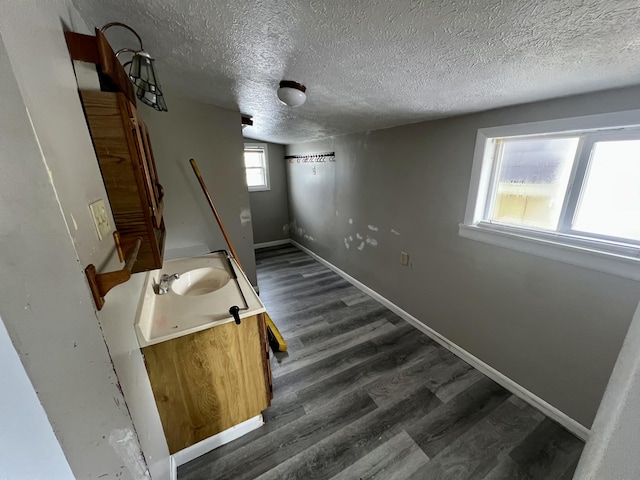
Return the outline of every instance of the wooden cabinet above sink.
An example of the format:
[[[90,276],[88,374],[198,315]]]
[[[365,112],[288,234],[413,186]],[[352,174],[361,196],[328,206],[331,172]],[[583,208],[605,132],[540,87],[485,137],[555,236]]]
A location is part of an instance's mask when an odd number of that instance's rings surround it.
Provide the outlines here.
[[[122,236],[134,238],[143,237],[137,261],[132,271],[137,272],[161,268],[164,247],[165,229],[162,217],[163,201],[163,190],[158,180],[151,144],[146,126],[138,117],[136,109],[123,93],[85,90],[80,92],[83,106],[117,229]]]

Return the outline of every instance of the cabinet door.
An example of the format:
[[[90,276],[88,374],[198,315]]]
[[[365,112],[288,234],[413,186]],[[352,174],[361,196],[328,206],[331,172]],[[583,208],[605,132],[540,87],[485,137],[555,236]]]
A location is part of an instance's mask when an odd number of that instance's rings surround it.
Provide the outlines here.
[[[152,147],[148,130],[145,123],[139,120],[140,131],[145,152],[145,158],[149,174],[151,185],[153,189],[152,195],[157,209],[158,217],[158,227],[162,218],[163,204],[164,190],[158,179],[158,176]]]
[[[267,389],[264,373],[264,355],[261,328],[261,319],[257,315],[243,319],[239,326],[232,322],[147,347],[142,349],[149,378],[171,455],[176,452],[260,414],[270,403],[270,393]]]
[[[162,264],[165,230],[162,220],[162,198],[155,168],[147,159],[143,136],[136,113],[135,108],[122,93],[94,91],[82,91],[81,95],[87,121],[114,218],[116,228],[123,237],[134,238],[139,236],[143,239],[137,261],[133,268],[133,273],[160,268]]]
[[[162,220],[162,201],[160,197],[160,193],[162,188],[157,181],[157,174],[149,146],[148,132],[146,134],[146,126],[138,119],[135,107],[129,102],[127,102],[127,107],[132,129],[141,169],[143,173],[143,180],[145,192],[153,223],[155,228],[159,228]]]

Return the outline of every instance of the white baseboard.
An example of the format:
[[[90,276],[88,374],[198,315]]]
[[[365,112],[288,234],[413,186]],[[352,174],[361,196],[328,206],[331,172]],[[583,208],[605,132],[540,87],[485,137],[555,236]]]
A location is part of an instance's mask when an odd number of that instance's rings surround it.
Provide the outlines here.
[[[297,242],[291,239],[291,244],[297,247],[348,281],[356,287],[379,302],[409,323],[449,350],[457,356],[509,391],[564,427],[582,440],[587,441],[590,434],[590,430],[558,409],[473,355],[423,323],[413,316],[390,301],[367,286]]]
[[[175,460],[173,456],[171,455],[169,456],[170,464],[170,480],[178,480],[177,475],[177,465]]]
[[[254,244],[254,249],[257,250],[263,248],[273,247],[277,246],[286,245],[291,243],[291,239],[282,239],[284,240],[279,240]]]
[[[177,467],[178,467],[190,461],[240,437],[262,426],[264,422],[262,415],[260,414],[245,421],[226,430],[201,441],[171,455],[172,475],[172,480],[177,478]]]

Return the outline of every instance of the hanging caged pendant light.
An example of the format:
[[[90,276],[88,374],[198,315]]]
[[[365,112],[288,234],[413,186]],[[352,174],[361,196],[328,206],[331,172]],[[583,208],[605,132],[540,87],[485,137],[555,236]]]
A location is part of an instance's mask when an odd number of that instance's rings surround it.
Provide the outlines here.
[[[128,75],[131,81],[136,87],[136,95],[139,100],[144,103],[159,111],[168,111],[162,90],[154,64],[155,60],[144,50],[141,38],[132,28],[125,24],[118,22],[112,22],[105,25],[100,29],[103,33],[109,28],[113,26],[119,26],[127,29],[135,35],[140,44],[140,48],[137,50],[126,48],[121,49],[116,52],[116,57],[125,52],[133,53],[133,57],[130,61],[124,64],[125,69],[129,65]]]

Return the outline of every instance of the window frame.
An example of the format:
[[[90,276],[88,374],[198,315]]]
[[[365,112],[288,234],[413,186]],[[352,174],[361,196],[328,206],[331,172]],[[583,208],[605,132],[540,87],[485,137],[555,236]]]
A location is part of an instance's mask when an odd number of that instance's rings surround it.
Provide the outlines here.
[[[270,191],[269,161],[268,156],[268,147],[266,143],[245,142],[243,152],[243,161],[245,176],[246,180],[246,176],[247,168],[264,168],[265,185],[251,186],[247,185],[249,192]],[[244,155],[246,151],[252,149],[256,150],[261,149],[263,153],[264,165],[263,167],[247,167],[245,162]]]
[[[598,141],[624,139],[634,134],[639,139],[638,130],[632,133],[628,129],[638,129],[640,125],[640,110],[628,111],[478,129],[469,191],[464,219],[459,225],[459,236],[515,250],[640,281],[640,245],[617,238],[591,233],[581,232],[570,228],[585,178],[593,144]],[[557,232],[487,221],[491,206],[491,196],[496,180],[496,162],[499,157],[494,140],[513,137],[521,138],[532,137],[559,137],[575,136],[580,137],[577,156],[570,175],[568,189],[562,209]]]

